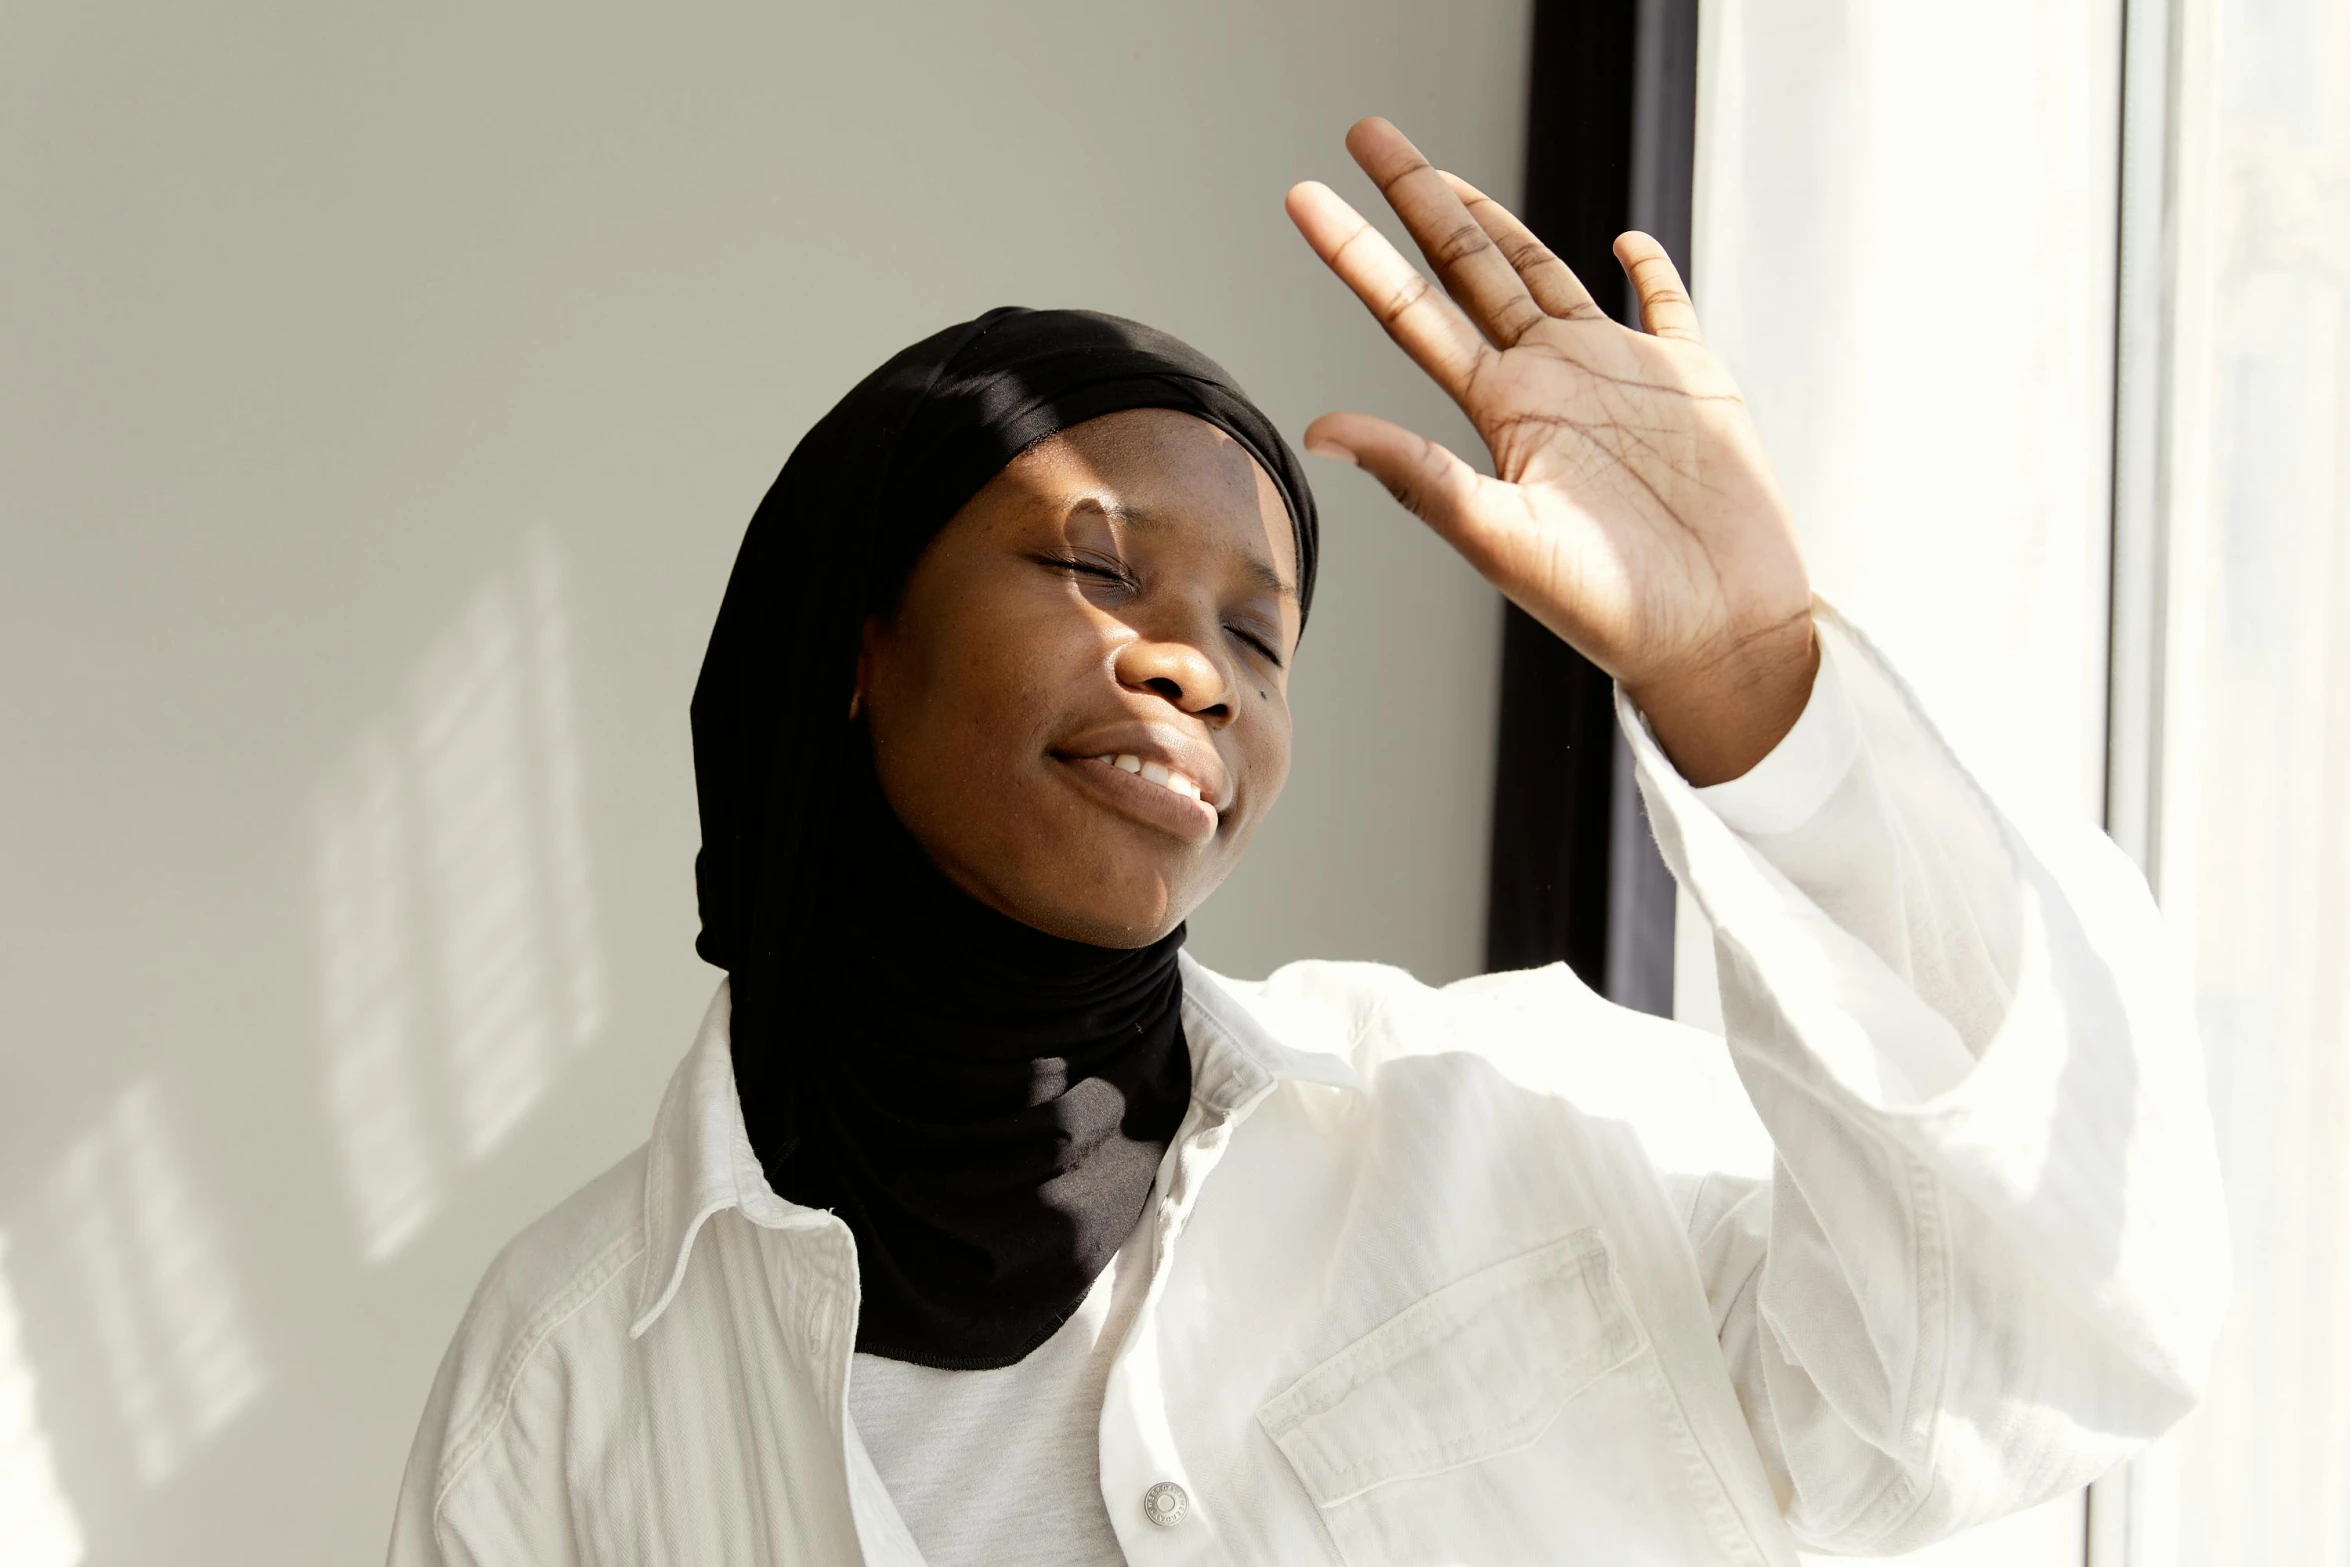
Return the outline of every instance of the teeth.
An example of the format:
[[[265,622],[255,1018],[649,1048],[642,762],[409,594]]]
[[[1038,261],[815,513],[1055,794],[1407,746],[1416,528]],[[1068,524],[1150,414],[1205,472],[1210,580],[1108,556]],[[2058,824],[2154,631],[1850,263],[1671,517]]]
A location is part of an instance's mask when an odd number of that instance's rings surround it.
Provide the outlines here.
[[[1137,774],[1147,781],[1157,784],[1185,798],[1201,801],[1204,797],[1198,784],[1186,776],[1154,761],[1146,762],[1132,754],[1098,757],[1101,762],[1127,772]]]

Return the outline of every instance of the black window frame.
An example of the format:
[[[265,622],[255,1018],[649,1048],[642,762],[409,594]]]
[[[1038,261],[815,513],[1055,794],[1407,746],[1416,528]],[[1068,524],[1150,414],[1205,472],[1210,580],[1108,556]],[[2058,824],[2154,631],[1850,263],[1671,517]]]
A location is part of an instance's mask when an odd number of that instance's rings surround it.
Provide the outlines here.
[[[1672,1013],[1675,894],[1633,783],[1629,749],[1615,722],[1610,678],[1512,604],[1504,614],[1486,937],[1488,970],[1525,968],[1563,960],[1589,985],[1617,1002],[1659,1015]],[[1534,0],[1522,217],[1620,320],[1636,323],[1634,300],[1611,254],[1616,235],[1636,227],[1656,237],[1689,281],[1697,82],[1697,0]]]

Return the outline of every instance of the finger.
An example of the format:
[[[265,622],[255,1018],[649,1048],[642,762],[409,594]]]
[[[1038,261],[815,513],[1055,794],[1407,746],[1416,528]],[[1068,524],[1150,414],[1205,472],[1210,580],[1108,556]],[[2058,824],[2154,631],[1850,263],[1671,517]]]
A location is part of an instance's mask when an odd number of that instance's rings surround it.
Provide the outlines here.
[[[1307,451],[1350,461],[1372,475],[1408,510],[1418,516],[1481,571],[1487,572],[1495,557],[1493,525],[1488,521],[1492,491],[1507,487],[1477,471],[1445,447],[1383,419],[1358,413],[1334,412],[1315,420],[1303,435]]]
[[[1499,203],[1460,177],[1440,171],[1464,206],[1521,277],[1535,303],[1549,316],[1568,320],[1609,319],[1571,269],[1552,252],[1518,218]]]
[[[1383,118],[1371,117],[1358,122],[1347,132],[1347,148],[1399,216],[1448,293],[1497,347],[1508,348],[1545,315],[1530,297],[1525,283],[1442,177],[1399,130]]]
[[[1458,401],[1481,360],[1493,353],[1475,327],[1348,204],[1319,182],[1308,181],[1291,188],[1285,203],[1289,216],[1318,255],[1360,299],[1400,347]]]
[[[1637,297],[1642,327],[1653,336],[1702,341],[1694,308],[1676,268],[1660,244],[1646,233],[1631,231],[1618,236],[1613,252],[1630,280]]]

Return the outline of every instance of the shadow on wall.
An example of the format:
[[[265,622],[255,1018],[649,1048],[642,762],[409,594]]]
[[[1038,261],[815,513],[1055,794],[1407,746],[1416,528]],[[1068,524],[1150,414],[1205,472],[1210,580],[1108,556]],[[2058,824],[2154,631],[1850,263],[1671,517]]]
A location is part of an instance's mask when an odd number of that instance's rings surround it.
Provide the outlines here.
[[[39,1415],[36,1375],[23,1347],[20,1319],[7,1272],[7,1238],[0,1234],[0,1560],[18,1567],[71,1567],[81,1560],[85,1546],[81,1529],[60,1482],[54,1453]]]
[[[292,825],[308,863],[315,948],[319,1084],[350,1208],[349,1273],[371,1274],[419,1238],[475,1166],[509,1140],[603,1028],[607,1000],[590,881],[564,575],[551,538],[535,533],[419,657],[394,704],[354,739]],[[138,1074],[52,1167],[14,1235],[0,1231],[0,1565],[71,1567],[108,1545],[126,1503],[179,1477],[196,1451],[256,1405],[272,1382],[217,1214],[200,1187],[204,1128],[176,1123],[164,1073]],[[302,1287],[335,1288],[331,1248]],[[277,1377],[300,1383],[303,1368],[286,1365]]]
[[[489,583],[419,662],[403,706],[365,731],[314,801],[312,823],[327,1110],[338,1135],[363,1258],[374,1264],[393,1256],[422,1230],[444,1198],[453,1170],[494,1151],[542,1098],[566,1060],[596,1035],[604,1017],[604,982],[589,887],[578,743],[561,569],[544,534],[527,539],[519,568]]]
[[[193,1188],[182,1144],[153,1077],[141,1077],[68,1149],[44,1186],[44,1204],[61,1241],[58,1274],[74,1295],[74,1322],[102,1362],[127,1468],[147,1490],[171,1480],[194,1450],[248,1407],[266,1383],[214,1222]],[[84,1553],[84,1530],[60,1480],[17,1307],[17,1269],[7,1237],[0,1235],[0,1561],[11,1567],[73,1567]]]
[[[170,1479],[190,1451],[244,1409],[261,1390],[263,1378],[215,1227],[191,1186],[186,1163],[152,1078],[138,1080],[65,1156],[49,1193],[103,1355],[140,1481],[151,1487]]]

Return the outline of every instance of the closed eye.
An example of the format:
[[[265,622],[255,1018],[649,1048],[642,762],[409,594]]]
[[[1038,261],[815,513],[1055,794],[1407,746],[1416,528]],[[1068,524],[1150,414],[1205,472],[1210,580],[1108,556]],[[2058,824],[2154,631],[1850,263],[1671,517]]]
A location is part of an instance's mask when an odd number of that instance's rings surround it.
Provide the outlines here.
[[[1231,634],[1252,648],[1267,660],[1274,668],[1280,668],[1282,664],[1279,654],[1261,637],[1244,629],[1233,627],[1228,629]]]
[[[1041,564],[1071,574],[1130,587],[1134,585],[1131,577],[1120,565],[1091,561],[1072,556],[1047,555],[1039,558]]]

